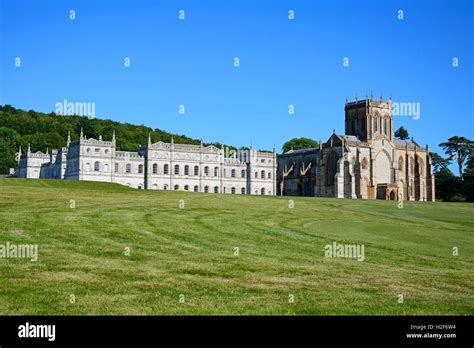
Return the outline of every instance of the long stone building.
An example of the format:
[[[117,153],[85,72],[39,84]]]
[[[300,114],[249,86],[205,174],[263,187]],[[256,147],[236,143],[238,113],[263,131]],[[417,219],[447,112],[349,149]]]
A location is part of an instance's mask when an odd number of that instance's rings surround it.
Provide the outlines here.
[[[253,149],[239,151],[230,156],[226,156],[224,147],[218,148],[214,146],[179,144],[159,142],[153,144],[149,136],[147,144],[139,148],[138,152],[118,151],[116,147],[115,132],[110,141],[85,137],[81,131],[79,140],[72,142],[69,135],[65,146],[50,153],[31,152],[29,147],[25,154],[18,153],[19,162],[17,176],[24,178],[48,178],[74,180],[84,180],[116,183],[139,189],[184,190],[199,192],[242,194],[275,195],[276,189],[276,151],[271,152],[257,151]]]
[[[278,194],[363,199],[378,199],[435,201],[435,185],[430,154],[427,146],[421,147],[413,140],[398,140],[393,138],[392,100],[385,101],[367,98],[345,103],[345,135],[332,134],[326,142],[320,142],[318,149],[291,150],[277,157],[275,152],[256,151],[252,149],[240,151],[230,156],[226,155],[223,147],[179,144],[159,142],[152,143],[150,137],[147,144],[139,148],[137,152],[117,151],[115,133],[110,141],[85,137],[81,132],[79,140],[72,142],[69,135],[64,147],[45,153],[28,151],[24,154],[19,151],[19,163],[16,176],[26,178],[47,178],[111,182],[142,189],[177,190],[181,189],[197,192],[270,195]]]
[[[435,201],[435,183],[428,146],[422,147],[413,140],[398,140],[393,138],[393,124],[392,101],[375,100],[371,98],[345,103],[345,135],[332,134],[326,142],[320,142],[319,148],[299,150],[291,150],[278,156],[277,194],[364,199],[375,199]]]

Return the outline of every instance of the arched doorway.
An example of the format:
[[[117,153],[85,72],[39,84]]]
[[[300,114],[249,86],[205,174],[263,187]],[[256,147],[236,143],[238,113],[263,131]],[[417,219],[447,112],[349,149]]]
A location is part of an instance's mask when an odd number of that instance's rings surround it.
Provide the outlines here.
[[[391,200],[395,200],[395,190],[391,190],[389,194],[389,199]]]

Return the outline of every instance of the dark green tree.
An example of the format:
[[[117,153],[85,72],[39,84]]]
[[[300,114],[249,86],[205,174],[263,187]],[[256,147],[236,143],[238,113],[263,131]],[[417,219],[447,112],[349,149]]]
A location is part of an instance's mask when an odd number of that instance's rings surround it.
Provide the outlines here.
[[[402,140],[410,139],[409,138],[409,134],[407,130],[402,126],[399,129],[394,132],[395,139],[396,138]]]
[[[315,140],[308,138],[302,137],[300,138],[294,138],[288,141],[283,144],[282,149],[283,153],[287,152],[292,149],[295,150],[310,148],[315,148],[319,147],[319,142]]]
[[[463,175],[463,166],[465,162],[469,155],[473,152],[474,142],[464,137],[460,136],[454,136],[449,138],[447,142],[444,142],[438,145],[445,150],[446,155],[449,155],[448,160],[455,160],[458,165],[459,175],[462,179]]]
[[[444,168],[435,174],[435,181],[436,199],[444,201],[460,201],[464,200],[463,183],[461,179],[453,174],[448,168]]]
[[[9,168],[17,168],[17,163],[15,155],[20,144],[21,138],[19,134],[14,130],[4,127],[0,127],[0,173],[6,174],[9,173]]]
[[[449,165],[452,162],[449,160],[444,158],[438,154],[433,152],[430,152],[431,159],[432,161],[433,173],[436,173],[442,170],[443,169],[447,169]]]
[[[468,158],[467,162],[466,163],[466,168],[464,174],[464,191],[466,196],[466,200],[469,202],[474,202],[474,155],[471,153]]]

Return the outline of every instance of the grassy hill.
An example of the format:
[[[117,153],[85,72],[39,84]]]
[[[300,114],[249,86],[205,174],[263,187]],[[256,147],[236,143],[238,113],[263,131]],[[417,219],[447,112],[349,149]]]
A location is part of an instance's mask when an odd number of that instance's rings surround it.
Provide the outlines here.
[[[361,201],[296,197],[293,209],[288,208],[288,197],[225,195],[180,192],[135,190],[112,184],[71,181],[0,179],[0,243],[38,244],[39,254],[37,263],[26,259],[0,258],[0,314],[271,314],[295,315],[396,314],[474,314],[474,206],[469,204],[406,202],[403,209],[398,209],[396,203],[388,201]],[[333,242],[365,245],[365,260],[324,257],[324,246]],[[452,256],[453,246],[459,247],[459,256]],[[404,302],[398,304],[399,294],[403,294]],[[294,303],[289,303],[289,295],[294,295]],[[126,247],[130,248],[130,256],[125,255]],[[180,303],[180,294],[184,294],[184,303]],[[75,208],[70,208],[71,200],[75,201]],[[70,302],[72,293],[77,301]]]

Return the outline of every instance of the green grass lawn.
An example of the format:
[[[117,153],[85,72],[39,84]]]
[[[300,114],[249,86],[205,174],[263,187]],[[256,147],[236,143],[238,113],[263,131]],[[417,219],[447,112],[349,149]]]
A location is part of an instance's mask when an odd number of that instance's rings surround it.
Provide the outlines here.
[[[133,190],[119,185],[76,181],[0,179],[0,244],[38,244],[38,262],[16,258],[0,258],[0,315],[91,315],[95,314],[196,315],[217,314],[262,315],[422,315],[474,314],[474,204],[406,202],[403,209],[399,209],[396,202],[326,199],[321,198],[226,195],[181,192]],[[365,260],[324,257],[324,246],[333,242],[365,245]],[[294,199],[294,209],[288,207],[288,199]],[[453,247],[459,247],[459,256],[453,256]],[[75,200],[75,208],[70,208],[71,200]],[[180,294],[184,294],[184,303],[180,303]],[[399,294],[403,294],[403,303],[399,303]],[[180,200],[184,200],[184,208],[180,208]],[[124,255],[127,247],[131,255]]]

